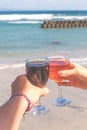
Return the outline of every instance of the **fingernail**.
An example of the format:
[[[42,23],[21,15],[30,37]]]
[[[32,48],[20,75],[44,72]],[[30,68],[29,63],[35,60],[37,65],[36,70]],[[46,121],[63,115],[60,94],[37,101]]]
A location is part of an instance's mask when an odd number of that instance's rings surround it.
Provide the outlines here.
[[[60,76],[64,76],[63,72],[58,72],[59,77]]]

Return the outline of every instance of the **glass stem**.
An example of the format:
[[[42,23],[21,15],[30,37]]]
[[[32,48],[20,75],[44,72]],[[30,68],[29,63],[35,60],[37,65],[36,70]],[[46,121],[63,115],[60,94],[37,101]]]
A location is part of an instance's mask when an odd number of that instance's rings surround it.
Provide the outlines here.
[[[58,83],[58,81],[54,81],[57,83],[58,87],[58,96],[57,94],[58,98],[62,98],[62,96],[63,98],[62,89]]]
[[[38,102],[38,106],[41,106],[41,97],[40,97]]]
[[[59,98],[63,97],[62,90],[62,89],[58,84],[58,98]]]

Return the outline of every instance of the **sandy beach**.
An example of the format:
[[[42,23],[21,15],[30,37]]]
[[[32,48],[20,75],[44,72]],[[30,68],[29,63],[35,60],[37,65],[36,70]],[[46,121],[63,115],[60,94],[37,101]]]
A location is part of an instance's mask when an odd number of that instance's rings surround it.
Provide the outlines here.
[[[22,120],[20,125],[19,130],[49,130],[47,129],[54,130],[87,130],[87,90],[82,90],[77,88],[69,87],[64,87],[62,88],[64,96],[69,98],[71,99],[71,103],[70,106],[60,107],[53,106],[51,103],[53,99],[55,99],[57,96],[57,88],[56,84],[52,81],[49,80],[47,84],[48,89],[49,87],[50,93],[46,97],[42,97],[42,103],[48,107],[49,108],[49,112],[45,115],[39,116],[35,116],[31,114],[27,113],[25,115]],[[0,105],[2,104],[9,98],[10,94],[10,85],[11,83],[17,75],[19,75],[25,73],[25,68],[23,67],[19,68],[16,68],[12,69],[12,68],[1,70],[0,71],[1,75],[0,76]],[[85,110],[83,109],[86,108]]]

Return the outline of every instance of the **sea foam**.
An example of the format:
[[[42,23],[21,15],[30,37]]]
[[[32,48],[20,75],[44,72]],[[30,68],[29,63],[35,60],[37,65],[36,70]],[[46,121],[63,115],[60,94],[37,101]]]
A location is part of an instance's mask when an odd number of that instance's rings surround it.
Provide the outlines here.
[[[61,19],[64,20],[76,20],[74,19],[78,20],[87,19],[87,16],[83,16],[79,15],[81,16],[76,15],[78,16],[74,15],[69,15],[55,14],[57,15],[53,14],[3,14],[5,15],[0,15],[0,21],[12,21],[16,23],[37,23],[37,21],[40,22],[38,21],[49,20],[57,20],[55,19],[59,20]],[[21,21],[23,22],[18,22]]]
[[[16,68],[22,68],[26,65],[22,63],[18,64],[0,64],[0,70],[8,69],[12,69],[13,67],[13,69]]]
[[[0,70],[9,69],[21,68],[25,67],[25,64],[24,63],[20,63],[18,64],[15,63],[11,64],[0,64]],[[77,63],[82,65],[87,66],[87,57],[83,58],[72,58],[69,60],[73,63]]]

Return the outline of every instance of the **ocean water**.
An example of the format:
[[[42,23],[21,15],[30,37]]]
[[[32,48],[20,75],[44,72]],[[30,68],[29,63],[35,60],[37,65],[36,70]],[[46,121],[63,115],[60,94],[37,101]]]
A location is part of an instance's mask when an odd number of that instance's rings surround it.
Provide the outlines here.
[[[87,65],[87,27],[77,28],[66,28],[58,29],[60,28],[54,29],[45,29],[41,28],[41,24],[46,20],[82,20],[87,19],[87,11],[1,11],[0,14],[0,69],[13,68],[18,67],[22,67],[25,65],[25,61],[27,57],[36,56],[40,56],[55,55],[53,54],[68,56],[69,59],[73,62],[77,62],[84,65]]]

